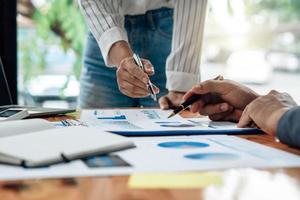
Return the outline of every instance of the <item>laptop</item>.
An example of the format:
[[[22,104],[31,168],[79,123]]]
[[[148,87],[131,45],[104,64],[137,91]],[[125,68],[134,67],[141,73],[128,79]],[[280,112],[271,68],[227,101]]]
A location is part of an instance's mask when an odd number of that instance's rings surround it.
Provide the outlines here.
[[[75,109],[71,109],[51,108],[37,107],[27,106],[13,105],[13,100],[12,102],[11,94],[9,86],[5,72],[1,58],[0,56],[0,79],[4,80],[4,86],[0,86],[1,87],[5,88],[7,94],[9,99],[10,105],[8,105],[0,106],[0,112],[1,112],[8,109],[25,109],[28,111],[29,115],[27,118],[38,117],[51,116],[56,115],[60,115],[74,112],[77,110]]]

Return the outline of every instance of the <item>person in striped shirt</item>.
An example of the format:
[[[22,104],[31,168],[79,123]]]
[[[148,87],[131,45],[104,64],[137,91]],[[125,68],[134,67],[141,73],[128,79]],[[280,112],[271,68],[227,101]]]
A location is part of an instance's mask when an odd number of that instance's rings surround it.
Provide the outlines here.
[[[160,108],[167,109],[179,105],[184,94],[195,84],[200,81],[200,59],[207,0],[79,0],[79,5],[89,27],[90,33],[88,34],[84,57],[80,88],[79,105],[82,108],[115,107],[134,107],[139,106],[150,107],[159,105],[149,97],[146,84],[150,77],[152,82],[155,86],[155,92],[158,93]],[[142,58],[145,68],[145,72],[138,68],[133,59],[133,52],[138,53]]]

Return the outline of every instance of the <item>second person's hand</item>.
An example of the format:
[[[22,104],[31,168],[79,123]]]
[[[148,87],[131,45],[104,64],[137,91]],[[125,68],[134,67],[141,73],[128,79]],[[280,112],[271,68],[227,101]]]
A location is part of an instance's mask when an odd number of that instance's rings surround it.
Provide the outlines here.
[[[116,73],[117,75],[117,80],[119,88],[120,91],[127,96],[134,98],[138,98],[145,97],[149,95],[149,91],[147,87],[147,83],[149,80],[149,76],[153,75],[154,73],[154,69],[150,61],[142,58],[142,62],[145,68],[145,72],[140,68],[136,64],[133,57],[130,56],[123,59],[121,61]],[[159,88],[158,88],[154,85],[153,85],[155,94],[159,93]]]
[[[169,92],[167,95],[162,96],[159,100],[159,104],[161,109],[165,110],[175,108],[179,106],[182,103],[184,94],[185,94],[184,92],[170,91]]]
[[[253,101],[245,108],[241,117],[238,124],[238,127],[244,127],[248,126],[253,123],[260,128],[265,132],[271,135],[275,136],[277,131],[277,125],[280,119],[284,114],[286,112],[293,107],[297,106],[296,102],[293,100],[291,96],[286,93],[280,93],[272,89],[267,95],[259,97]]]
[[[258,97],[258,94],[246,87],[236,82],[228,80],[207,80],[195,86],[184,96],[184,100],[188,99],[188,98],[194,94],[200,94],[204,97],[200,99],[191,106],[191,112],[198,112],[203,115],[210,116],[208,117],[212,120],[238,121],[245,107],[252,101]]]

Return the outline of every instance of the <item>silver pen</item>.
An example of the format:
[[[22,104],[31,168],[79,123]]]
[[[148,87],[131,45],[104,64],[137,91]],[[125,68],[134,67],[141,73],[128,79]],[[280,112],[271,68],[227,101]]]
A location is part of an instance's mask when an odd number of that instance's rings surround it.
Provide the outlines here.
[[[153,85],[150,80],[149,80],[147,84],[147,87],[150,92],[151,98],[155,101],[157,101],[157,97],[154,90]],[[139,55],[134,53],[133,56],[134,59],[136,64],[145,72],[145,69],[143,64],[139,56]]]

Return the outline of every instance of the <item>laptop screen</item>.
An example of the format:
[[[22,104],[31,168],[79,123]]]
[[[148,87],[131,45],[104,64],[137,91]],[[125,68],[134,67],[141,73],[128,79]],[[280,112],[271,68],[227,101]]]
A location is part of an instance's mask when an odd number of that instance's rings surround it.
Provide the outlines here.
[[[1,93],[0,102],[0,106],[5,105],[9,105],[13,104],[10,95],[9,86],[7,80],[7,78],[5,74],[4,67],[0,56],[0,95]]]

